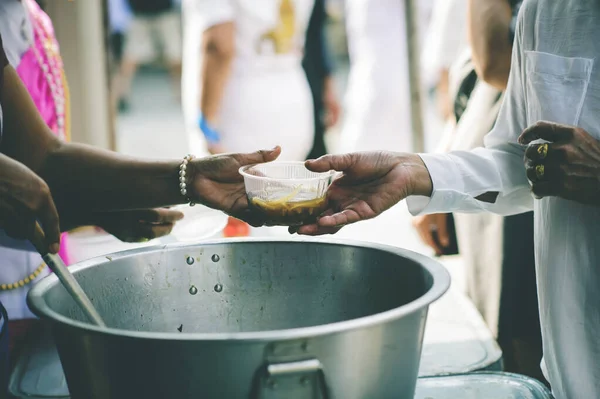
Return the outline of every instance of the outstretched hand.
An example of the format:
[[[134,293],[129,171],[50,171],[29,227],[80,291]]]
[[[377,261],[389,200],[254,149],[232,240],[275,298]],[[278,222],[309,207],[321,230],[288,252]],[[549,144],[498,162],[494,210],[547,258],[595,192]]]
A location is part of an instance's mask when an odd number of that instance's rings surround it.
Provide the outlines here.
[[[263,220],[257,219],[257,215],[248,209],[248,202],[243,178],[239,171],[242,166],[275,161],[280,154],[282,148],[276,147],[271,150],[263,150],[252,153],[242,154],[221,154],[192,161],[193,185],[192,200],[218,210],[245,221],[254,226],[260,226],[264,224]]]
[[[165,208],[124,211],[97,213],[93,217],[99,221],[95,224],[117,238],[122,241],[131,243],[142,242],[165,236],[170,234],[176,222],[182,219],[184,216],[182,212]]]
[[[327,155],[316,160],[306,161],[306,167],[315,172],[325,172],[331,170],[342,172],[342,176],[331,184],[328,190],[328,209],[321,215],[316,223],[295,229],[290,229],[291,234],[295,232],[306,235],[312,235],[333,234],[346,225],[360,221],[374,218],[408,196],[414,194],[429,195],[431,191],[431,182],[428,171],[419,156],[411,154],[403,154],[380,151],[339,155]]]

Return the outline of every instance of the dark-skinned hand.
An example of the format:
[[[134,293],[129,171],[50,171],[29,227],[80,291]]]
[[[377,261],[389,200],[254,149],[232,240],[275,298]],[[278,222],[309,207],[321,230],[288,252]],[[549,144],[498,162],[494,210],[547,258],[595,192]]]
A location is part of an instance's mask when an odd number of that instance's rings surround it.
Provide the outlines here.
[[[94,215],[94,219],[97,220],[96,225],[115,237],[124,242],[142,242],[161,237],[170,234],[176,222],[182,219],[184,216],[182,212],[165,208],[160,208],[156,209],[137,210],[110,212],[99,213]]]
[[[264,225],[264,220],[258,219],[258,215],[250,211],[243,178],[239,171],[242,166],[275,161],[280,154],[281,148],[277,147],[271,150],[263,150],[246,154],[223,154],[190,161],[192,177],[192,188],[191,197],[194,201],[224,212],[232,216],[245,221],[254,226],[260,226]]]
[[[36,221],[39,221],[44,232],[47,246],[50,253],[58,253],[60,246],[60,234],[59,217],[49,188],[45,181],[24,165],[0,153],[0,227],[11,237],[17,239],[31,239],[34,235]]]
[[[328,209],[321,215],[316,223],[295,228],[290,228],[290,233],[296,233],[307,235],[333,234],[345,225],[376,217],[409,195],[429,195],[432,189],[429,174],[420,157],[413,154],[403,154],[379,151],[338,155],[326,155],[316,160],[306,161],[306,167],[310,170],[317,172],[325,172],[333,170],[343,173],[341,177],[333,182],[327,191],[328,203]]]
[[[536,198],[555,196],[589,205],[600,206],[600,142],[582,128],[546,122],[539,122],[524,131],[519,138],[519,144],[528,145],[525,155],[525,162],[528,178],[532,183],[532,191]],[[531,144],[532,142],[540,139],[548,142],[541,144]]]

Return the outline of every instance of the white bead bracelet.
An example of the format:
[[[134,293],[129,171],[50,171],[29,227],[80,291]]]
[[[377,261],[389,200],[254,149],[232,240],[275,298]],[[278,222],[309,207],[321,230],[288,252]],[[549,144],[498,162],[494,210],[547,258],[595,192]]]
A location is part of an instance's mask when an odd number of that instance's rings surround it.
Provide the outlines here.
[[[179,186],[180,192],[186,199],[190,206],[194,206],[195,204],[189,197],[187,194],[187,188],[186,175],[188,163],[196,157],[194,155],[188,154],[183,159],[182,163],[180,164],[179,175]]]

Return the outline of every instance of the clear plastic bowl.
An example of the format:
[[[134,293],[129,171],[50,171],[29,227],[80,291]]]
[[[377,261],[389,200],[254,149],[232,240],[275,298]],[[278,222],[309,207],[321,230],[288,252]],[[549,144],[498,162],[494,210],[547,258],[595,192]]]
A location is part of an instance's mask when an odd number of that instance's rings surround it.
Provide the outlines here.
[[[266,219],[266,223],[270,225],[291,226],[301,225],[315,220],[327,207],[326,193],[335,176],[335,172],[316,173],[308,170],[302,162],[272,162],[268,163],[247,166],[240,168],[239,172],[244,178],[246,191],[251,208],[262,215]]]

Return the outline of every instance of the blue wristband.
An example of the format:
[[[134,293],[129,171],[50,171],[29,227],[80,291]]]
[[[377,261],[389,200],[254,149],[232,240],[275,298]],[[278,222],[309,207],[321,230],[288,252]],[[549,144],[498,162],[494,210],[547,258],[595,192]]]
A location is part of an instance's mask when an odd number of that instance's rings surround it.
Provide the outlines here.
[[[220,142],[220,136],[218,132],[210,126],[202,114],[200,114],[198,121],[198,125],[206,140],[211,144],[216,144]]]

